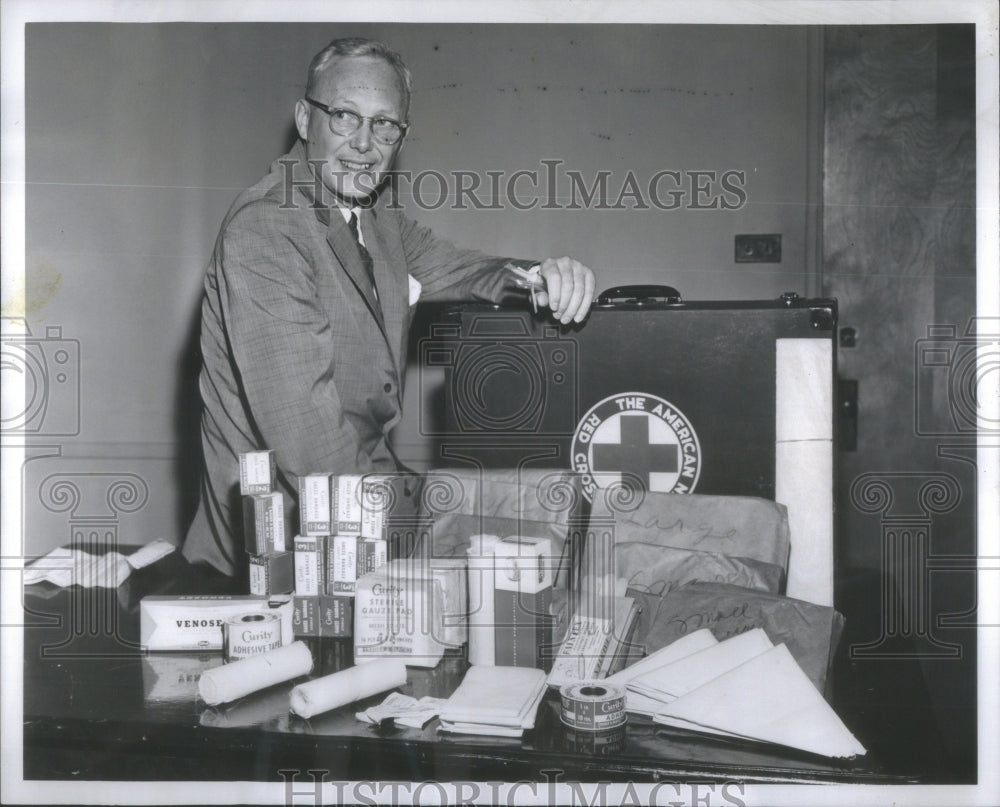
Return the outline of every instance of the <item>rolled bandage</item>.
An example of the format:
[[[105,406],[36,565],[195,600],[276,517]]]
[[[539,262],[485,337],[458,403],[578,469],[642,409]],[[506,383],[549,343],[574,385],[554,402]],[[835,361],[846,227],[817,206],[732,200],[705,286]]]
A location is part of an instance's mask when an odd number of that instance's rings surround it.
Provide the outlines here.
[[[209,705],[226,703],[271,686],[309,673],[314,665],[310,649],[300,640],[280,648],[205,671],[199,681],[199,696]]]
[[[296,686],[290,694],[290,707],[292,712],[306,719],[347,704],[405,684],[407,679],[406,667],[402,660],[394,659],[378,659]]]

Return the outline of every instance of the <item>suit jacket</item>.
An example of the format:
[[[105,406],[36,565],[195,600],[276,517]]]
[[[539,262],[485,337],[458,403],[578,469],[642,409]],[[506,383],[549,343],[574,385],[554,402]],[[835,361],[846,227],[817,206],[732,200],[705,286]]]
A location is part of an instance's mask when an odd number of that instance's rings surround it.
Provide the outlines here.
[[[191,562],[207,562],[231,575],[244,562],[238,454],[268,448],[275,450],[288,527],[293,527],[298,475],[313,473],[363,473],[398,469],[387,437],[401,416],[410,309],[408,273],[423,285],[422,299],[500,301],[514,290],[511,272],[501,270],[507,260],[456,247],[404,216],[384,197],[361,215],[361,230],[374,263],[377,302],[354,238],[339,211],[317,203],[317,189],[301,143],[272,165],[266,177],[237,197],[224,220],[206,276],[202,314],[200,391],[203,399],[202,434],[204,461],[200,507],[185,539],[184,554]]]

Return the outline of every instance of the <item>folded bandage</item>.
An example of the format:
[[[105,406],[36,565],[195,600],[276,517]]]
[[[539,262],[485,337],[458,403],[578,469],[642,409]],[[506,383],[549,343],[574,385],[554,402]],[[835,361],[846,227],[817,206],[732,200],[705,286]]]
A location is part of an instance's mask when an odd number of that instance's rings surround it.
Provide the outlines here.
[[[271,686],[309,673],[314,665],[310,649],[301,640],[280,648],[205,671],[199,681],[199,695],[209,706],[232,701]]]
[[[347,704],[405,684],[407,679],[406,667],[402,661],[395,659],[380,659],[369,662],[362,667],[356,666],[297,686],[291,691],[290,702],[291,710],[301,717],[308,719],[315,715],[343,706]]]

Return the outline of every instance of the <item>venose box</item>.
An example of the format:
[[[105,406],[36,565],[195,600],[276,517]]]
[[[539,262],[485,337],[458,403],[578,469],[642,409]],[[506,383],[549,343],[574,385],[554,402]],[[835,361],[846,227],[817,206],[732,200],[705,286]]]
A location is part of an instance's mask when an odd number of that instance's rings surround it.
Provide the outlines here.
[[[246,551],[252,555],[260,555],[272,552],[284,552],[286,548],[283,495],[281,491],[244,497],[244,530]]]
[[[271,493],[274,489],[276,484],[276,463],[273,449],[262,451],[241,453],[239,457],[240,469],[240,490],[242,496]]]
[[[277,594],[288,594],[293,591],[295,584],[294,556],[292,552],[277,552],[263,555],[249,557],[249,575],[250,593],[259,596],[271,596]]]
[[[291,597],[274,597],[266,599],[251,595],[185,595],[181,596],[149,595],[140,601],[140,644],[149,651],[173,650],[182,651],[222,650],[222,624],[228,618],[250,613],[277,612],[282,616],[282,644],[291,643],[293,635]]]
[[[362,475],[354,474],[339,474],[331,477],[331,506],[336,518],[336,525],[331,524],[331,531],[343,535],[359,535],[361,530],[362,512],[361,486],[362,480]]]
[[[298,478],[300,534],[307,536],[317,536],[328,535],[336,531],[331,526],[332,517],[331,498],[332,474],[309,474]]]
[[[760,497],[786,505],[792,541],[786,595],[828,606],[833,602],[833,481],[837,300],[803,298],[791,292],[772,300],[685,301],[669,287],[630,286],[607,290],[599,296],[584,327],[558,325],[520,308],[471,305],[451,310],[419,345],[424,362],[444,368],[443,419],[437,420],[437,406],[422,414],[421,433],[435,439],[434,456],[462,458],[462,463],[484,469],[530,468],[578,473],[587,503],[602,499],[626,509],[641,491]],[[506,535],[484,525],[478,532]],[[530,528],[525,534],[549,535]]]

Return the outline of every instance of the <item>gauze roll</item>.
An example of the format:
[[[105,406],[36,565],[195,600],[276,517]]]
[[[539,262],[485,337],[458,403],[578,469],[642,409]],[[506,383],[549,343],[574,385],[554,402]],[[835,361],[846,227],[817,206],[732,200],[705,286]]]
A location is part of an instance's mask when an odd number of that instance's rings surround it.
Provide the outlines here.
[[[367,663],[362,666],[355,666],[297,686],[292,691],[290,697],[290,710],[305,719],[367,697],[405,684],[407,680],[406,665],[399,659],[379,659]]]
[[[246,695],[309,673],[314,665],[310,649],[301,640],[274,650],[205,671],[199,681],[199,696],[209,705],[230,702]]]

